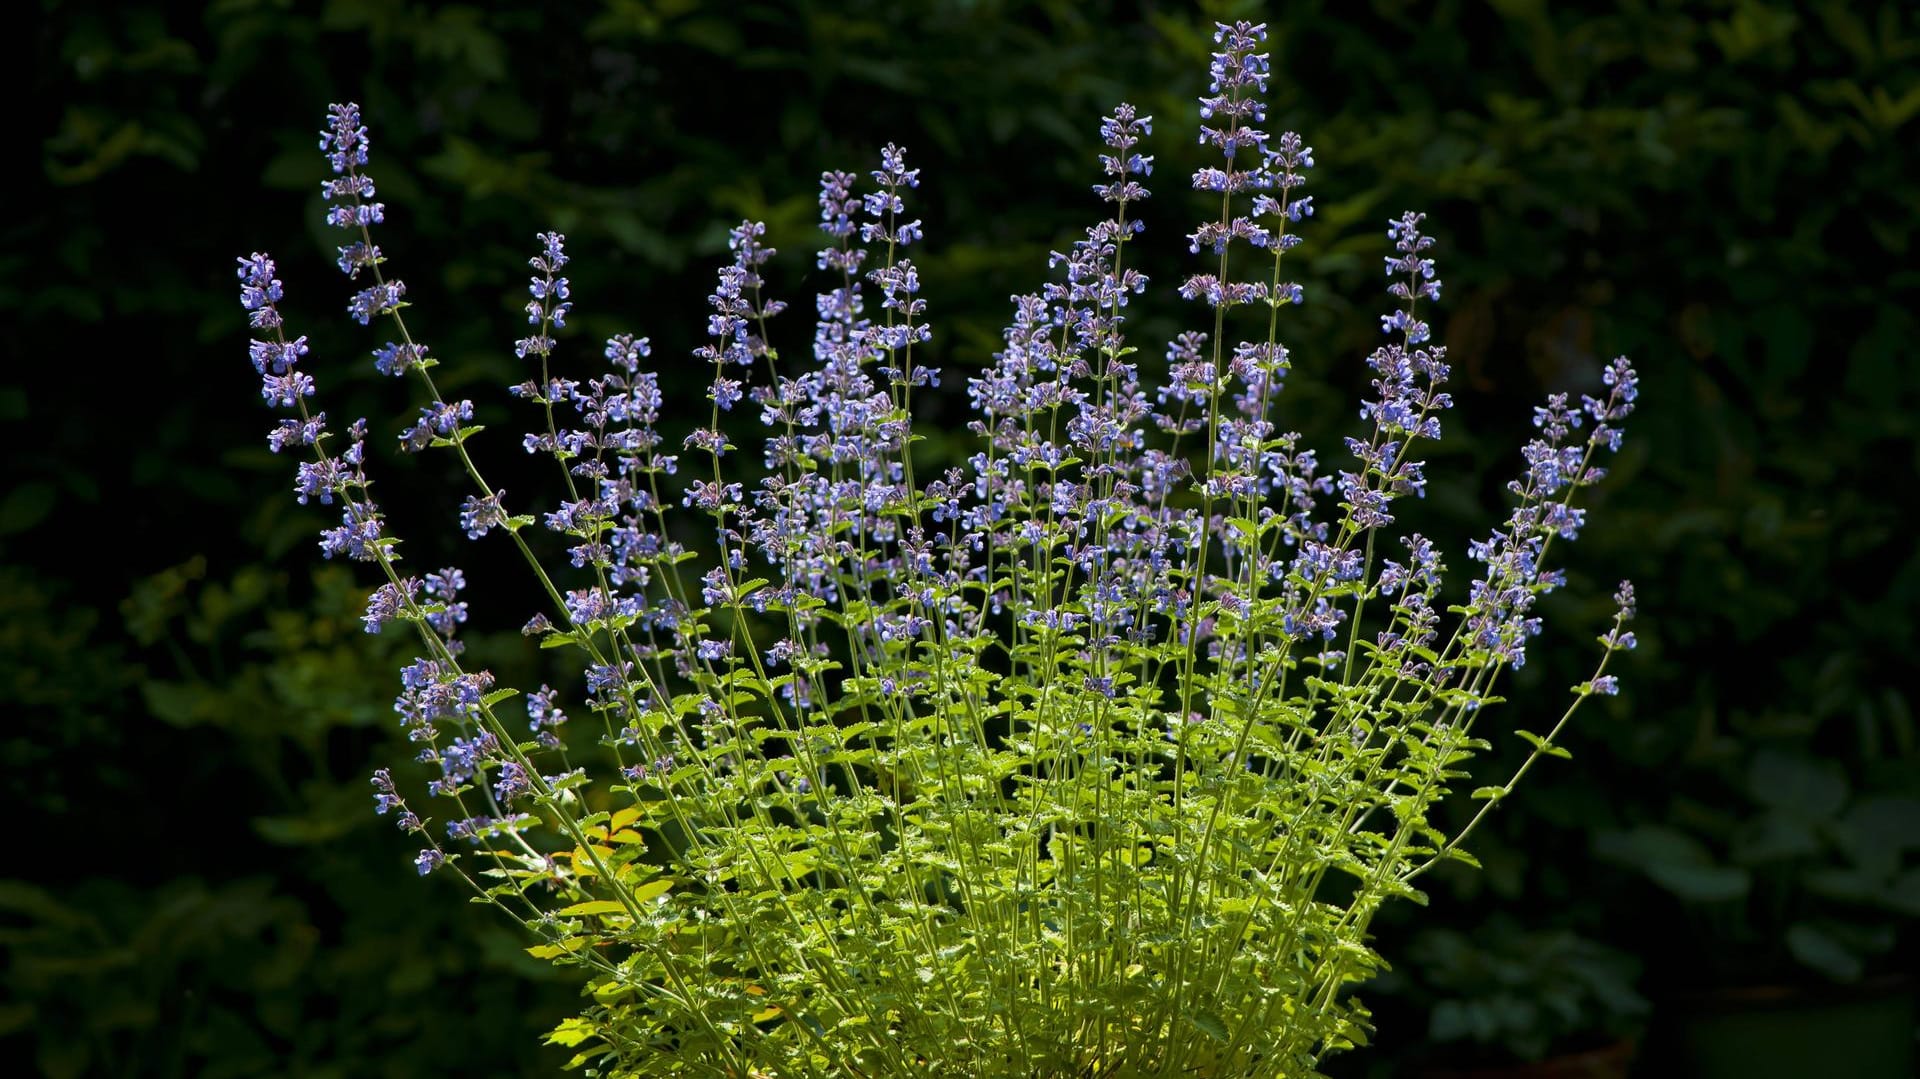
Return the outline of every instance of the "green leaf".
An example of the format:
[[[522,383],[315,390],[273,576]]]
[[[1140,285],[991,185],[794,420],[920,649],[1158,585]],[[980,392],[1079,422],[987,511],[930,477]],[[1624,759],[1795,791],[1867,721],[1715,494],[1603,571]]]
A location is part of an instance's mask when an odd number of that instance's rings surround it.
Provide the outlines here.
[[[1899,874],[1892,882],[1883,898],[1883,903],[1895,911],[1920,919],[1920,868],[1914,868]]]
[[[1517,729],[1516,734],[1534,746],[1538,752],[1564,759],[1573,759],[1570,751],[1549,741],[1545,738],[1530,731]]]
[[[1614,862],[1637,867],[1657,884],[1683,899],[1701,902],[1723,902],[1741,898],[1751,889],[1751,875],[1746,869],[1718,864],[1707,849],[1696,839],[1675,829],[1661,826],[1641,826],[1630,831],[1604,833],[1596,838],[1595,849],[1600,856]]]
[[[514,688],[508,687],[491,692],[482,696],[481,701],[482,706],[488,708],[517,696],[520,691]]]
[[[529,955],[542,959],[549,959],[580,950],[592,942],[590,937],[580,936],[565,939],[555,944],[547,944],[532,946],[526,949]]]
[[[1769,748],[1756,753],[1749,767],[1747,779],[1749,793],[1763,805],[1806,819],[1830,818],[1839,812],[1847,798],[1848,786],[1844,773],[1836,763]]]
[[[632,898],[636,904],[649,901],[664,894],[671,889],[672,883],[671,879],[656,879],[633,889]]]
[[[1884,874],[1899,870],[1905,852],[1920,846],[1920,798],[1889,794],[1864,797],[1849,808],[1833,831],[1833,838],[1856,864]]]
[[[550,788],[553,792],[558,793],[586,787],[592,785],[592,780],[584,773],[578,770],[566,774],[550,782]],[[539,743],[531,743],[522,747],[523,752],[537,752]]]
[[[453,437],[437,436],[430,441],[429,446],[436,448],[442,448],[454,446],[462,443],[472,436],[478,434],[486,428],[483,424],[474,426],[457,428]]]
[[[0,880],[0,911],[16,914],[51,925],[66,927],[78,927],[88,925],[88,915],[70,906],[59,896],[36,885],[17,880]]]
[[[624,914],[626,909],[621,902],[605,900],[578,903],[555,912],[560,916],[573,917],[609,914]]]
[[[50,482],[34,481],[15,485],[0,501],[0,535],[16,534],[32,529],[49,515],[57,502],[57,489]]]
[[[1498,800],[1506,796],[1509,792],[1508,788],[1501,786],[1483,786],[1473,791],[1471,797],[1476,800],[1485,799]]]
[[[270,843],[287,846],[312,846],[335,841],[351,832],[355,826],[354,822],[339,819],[337,814],[312,813],[303,815],[271,816],[254,817],[250,822],[257,834]]]
[[[1732,837],[1731,855],[1734,861],[1745,866],[1812,856],[1819,853],[1821,845],[1813,827],[1805,819],[1771,810],[1743,822]]]
[[[576,1047],[589,1039],[597,1036],[597,1032],[591,1021],[578,1017],[564,1020],[552,1031],[547,1035],[547,1043],[570,1048]]]
[[[1193,1015],[1191,1019],[1192,1025],[1216,1041],[1223,1042],[1227,1041],[1229,1034],[1224,1022],[1218,1015],[1210,1011],[1202,1010]]]
[[[1857,980],[1863,972],[1863,959],[1829,932],[1814,924],[1802,922],[1791,926],[1787,931],[1785,939],[1789,950],[1801,963],[1837,981],[1850,982]]]
[[[1808,890],[1818,895],[1853,903],[1867,903],[1880,896],[1884,890],[1885,879],[1856,869],[1824,868],[1808,872],[1806,880]]]

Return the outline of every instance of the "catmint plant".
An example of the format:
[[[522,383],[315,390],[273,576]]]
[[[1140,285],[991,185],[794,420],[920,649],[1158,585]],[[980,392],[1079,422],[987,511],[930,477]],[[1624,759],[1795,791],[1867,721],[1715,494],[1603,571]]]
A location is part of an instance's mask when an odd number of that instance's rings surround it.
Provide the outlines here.
[[[1635,404],[1637,377],[1623,358],[1605,368],[1601,397],[1552,396],[1536,413],[1505,521],[1465,548],[1476,574],[1461,603],[1444,604],[1442,544],[1394,529],[1399,500],[1425,493],[1424,446],[1441,437],[1449,368],[1426,319],[1442,288],[1421,213],[1387,221],[1387,309],[1357,430],[1334,468],[1281,424],[1286,312],[1307,299],[1288,262],[1311,224],[1313,151],[1298,134],[1265,132],[1263,26],[1220,25],[1198,132],[1211,157],[1190,181],[1212,208],[1187,238],[1187,271],[1175,287],[1196,328],[1148,346],[1131,338],[1128,309],[1151,285],[1137,264],[1154,120],[1123,104],[1100,122],[1100,219],[1049,261],[1047,283],[1014,298],[1002,349],[956,386],[925,361],[937,312],[921,294],[916,167],[892,144],[869,172],[822,175],[810,350],[778,299],[762,223],[736,226],[708,298],[697,427],[675,446],[659,430],[666,403],[647,337],[624,333],[590,349],[565,338],[574,302],[563,235],[536,236],[518,356],[524,453],[552,461],[547,495],[509,494],[485,478],[472,402],[445,397],[377,235],[384,222],[360,109],[333,105],[320,140],[350,317],[368,328],[373,367],[412,386],[415,415],[386,437],[397,451],[446,453],[470,488],[453,524],[471,541],[511,545],[546,597],[539,611],[486,611],[455,567],[415,573],[372,495],[372,423],[330,421],[268,255],[239,260],[263,398],[288,414],[268,436],[274,451],[298,456],[295,497],[339,515],[320,535],[321,554],[370,564],[366,626],[418,639],[393,707],[431,782],[409,791],[385,768],[372,776],[374,807],[419,841],[418,873],[451,875],[527,930],[532,954],[585,972],[586,1006],[551,1034],[594,1076],[1312,1076],[1324,1055],[1365,1043],[1369,1014],[1352,990],[1384,965],[1367,941],[1373,915],[1461,848],[1477,824],[1558,742],[1582,701],[1617,690],[1608,660],[1631,645],[1632,587],[1622,585],[1596,668],[1509,781],[1474,792],[1482,811],[1451,836],[1432,820],[1489,733],[1483,716],[1542,628],[1535,601],[1564,582],[1547,557],[1585,525],[1578,502]],[[466,661],[459,636],[471,613],[522,621],[530,645],[574,657],[577,677],[514,689]],[[935,470],[915,453],[915,396],[964,391],[976,449],[962,464]]]

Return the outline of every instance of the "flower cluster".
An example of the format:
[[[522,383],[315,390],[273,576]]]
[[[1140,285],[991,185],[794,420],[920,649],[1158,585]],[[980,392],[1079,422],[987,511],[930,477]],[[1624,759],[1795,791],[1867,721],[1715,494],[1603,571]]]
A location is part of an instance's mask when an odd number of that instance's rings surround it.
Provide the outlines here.
[[[553,350],[554,340],[546,334],[550,328],[562,328],[571,309],[569,280],[558,272],[569,262],[564,250],[564,237],[555,231],[539,234],[543,252],[529,259],[529,265],[540,274],[530,279],[529,288],[530,299],[525,308],[529,324],[540,328],[535,334],[516,342],[515,354],[523,359],[532,354],[547,355]]]
[[[239,270],[264,398],[294,413],[269,434],[275,452],[304,450],[295,496],[343,511],[322,550],[374,563],[382,576],[363,616],[370,632],[398,622],[421,641],[393,706],[445,825],[411,812],[388,769],[374,776],[375,808],[424,840],[415,868],[450,872],[528,929],[537,955],[588,969],[596,1003],[556,1034],[611,1071],[657,1074],[1311,1074],[1319,1059],[1362,1038],[1367,1013],[1345,988],[1380,969],[1368,922],[1460,843],[1557,740],[1582,701],[1619,692],[1607,662],[1631,646],[1632,586],[1623,584],[1598,667],[1522,766],[1459,834],[1442,833],[1431,812],[1476,749],[1499,675],[1523,665],[1542,626],[1536,598],[1566,582],[1547,557],[1586,525],[1579,496],[1599,480],[1638,392],[1624,358],[1604,370],[1602,396],[1547,398],[1501,526],[1466,549],[1481,571],[1455,603],[1438,542],[1391,532],[1398,499],[1427,491],[1421,444],[1440,439],[1449,368],[1425,311],[1442,293],[1421,213],[1386,222],[1387,312],[1346,468],[1330,471],[1282,422],[1283,314],[1306,295],[1283,275],[1314,207],[1303,191],[1315,156],[1300,134],[1263,132],[1270,68],[1260,24],[1220,26],[1198,138],[1221,155],[1192,178],[1211,206],[1186,243],[1205,265],[1171,291],[1208,304],[1209,328],[1179,333],[1141,357],[1130,316],[1151,282],[1132,262],[1152,170],[1153,119],[1124,104],[1099,123],[1102,217],[1048,259],[1049,280],[1013,300],[1002,348],[965,381],[974,452],[938,462],[915,446],[914,393],[939,388],[910,202],[921,176],[890,143],[871,172],[821,175],[812,350],[785,357],[775,343],[777,254],[755,220],[731,228],[697,349],[708,405],[675,454],[659,429],[666,403],[648,337],[614,335],[585,371],[562,340],[573,305],[564,236],[539,232],[517,356],[539,369],[509,390],[534,418],[520,445],[555,465],[555,501],[517,514],[472,456],[474,405],[442,396],[376,246],[366,127],[352,104],[329,110],[329,220],[358,237],[340,252],[356,321],[391,326],[374,364],[421,394],[401,448],[450,452],[471,484],[456,525],[476,542],[504,534],[550,599],[521,632],[578,660],[579,678],[526,693],[522,720],[503,707],[516,692],[465,661],[466,577],[456,568],[408,576],[368,491],[365,421],[333,455],[301,338],[285,337],[273,261],[255,254]],[[731,451],[759,427],[758,465]]]

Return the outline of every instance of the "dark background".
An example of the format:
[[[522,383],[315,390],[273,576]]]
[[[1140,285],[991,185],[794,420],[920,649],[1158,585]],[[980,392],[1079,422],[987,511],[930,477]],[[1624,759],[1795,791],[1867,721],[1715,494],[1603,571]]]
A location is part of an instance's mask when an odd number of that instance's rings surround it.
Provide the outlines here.
[[[328,101],[361,102],[389,224],[378,234],[453,392],[475,398],[499,433],[478,448],[508,490],[529,490],[502,385],[524,377],[511,352],[535,230],[568,233],[578,314],[560,357],[591,372],[606,334],[649,333],[669,373],[696,342],[725,227],[748,215],[769,222],[774,289],[795,304],[775,340],[805,354],[818,172],[870,169],[892,139],[924,170],[925,290],[950,387],[992,354],[1013,293],[1038,287],[1047,255],[1095,219],[1097,119],[1123,98],[1158,116],[1144,264],[1158,287],[1134,326],[1147,369],[1186,312],[1165,293],[1191,267],[1182,236],[1206,211],[1186,188],[1212,17],[1272,20],[1272,130],[1299,129],[1318,152],[1302,273],[1311,301],[1282,328],[1297,363],[1282,413],[1337,461],[1377,333],[1385,218],[1425,209],[1448,290],[1435,323],[1455,365],[1457,402],[1422,522],[1446,537],[1463,581],[1465,540],[1497,521],[1532,402],[1551,390],[1595,391],[1604,360],[1626,352],[1643,372],[1643,402],[1531,662],[1511,684],[1508,727],[1549,723],[1590,663],[1615,580],[1639,582],[1641,647],[1619,666],[1626,692],[1582,714],[1570,762],[1548,762],[1478,837],[1485,873],[1436,876],[1432,907],[1383,918],[1380,947],[1401,968],[1380,993],[1380,1067],[1479,1031],[1485,1053],[1570,1045],[1640,1026],[1631,990],[1669,1024],[1706,988],[1859,984],[1914,965],[1916,741],[1909,692],[1920,577],[1910,517],[1920,456],[1914,245],[1920,214],[1920,8],[1900,3],[1290,3],[1285,5],[966,2],[700,5],[692,0],[441,6],[385,2],[43,3],[19,26],[29,93],[14,102],[0,281],[5,482],[0,494],[0,754],[15,839],[0,879],[0,1052],[54,1076],[539,1074],[565,1059],[537,1037],[574,1007],[574,990],[448,880],[415,880],[405,839],[370,813],[369,770],[409,756],[386,707],[404,642],[358,632],[366,579],[317,559],[312,534],[329,520],[290,499],[291,462],[270,456],[232,270],[235,255],[273,251],[330,414],[372,416],[382,444],[413,405],[366,357],[383,338],[351,323],[321,216],[317,135]],[[452,542],[457,476],[382,454],[376,472],[418,567],[457,557],[474,581],[476,648],[511,684],[548,677],[510,631],[533,609],[492,552]],[[1480,781],[1501,781],[1525,746],[1502,735]],[[1499,945],[1571,933],[1572,951]],[[1539,1003],[1558,986],[1571,1018],[1552,1020]],[[669,399],[699,403],[699,386],[669,377]]]

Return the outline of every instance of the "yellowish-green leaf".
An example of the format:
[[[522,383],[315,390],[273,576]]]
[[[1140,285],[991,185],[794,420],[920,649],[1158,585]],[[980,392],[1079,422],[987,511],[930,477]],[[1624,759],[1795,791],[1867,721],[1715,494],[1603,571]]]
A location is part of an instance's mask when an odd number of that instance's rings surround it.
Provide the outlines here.
[[[595,1037],[597,1033],[594,1027],[589,1021],[579,1018],[571,1018],[561,1022],[556,1028],[547,1035],[547,1043],[572,1048],[578,1046],[590,1038]]]
[[[527,948],[527,953],[535,958],[548,959],[580,950],[590,944],[590,937],[571,937],[554,944],[537,945]]]

